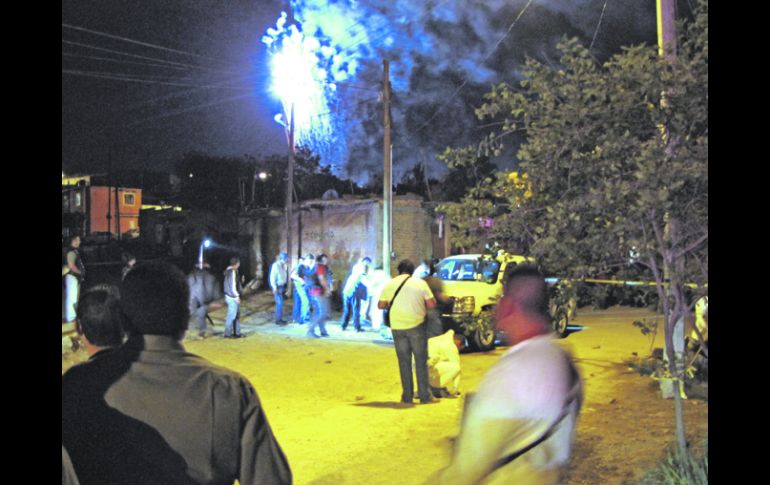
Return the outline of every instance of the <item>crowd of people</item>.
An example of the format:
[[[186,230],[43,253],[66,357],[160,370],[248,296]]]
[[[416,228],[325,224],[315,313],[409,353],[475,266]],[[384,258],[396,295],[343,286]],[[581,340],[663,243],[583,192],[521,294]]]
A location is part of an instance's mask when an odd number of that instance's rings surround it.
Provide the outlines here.
[[[243,292],[238,274],[240,258],[231,257],[221,286],[203,260],[186,276],[169,263],[136,263],[136,258],[127,254],[119,288],[101,284],[78,295],[86,271],[78,251],[79,238],[71,239],[63,271],[67,292],[67,320],[73,321],[90,359],[69,369],[62,377],[62,483],[233,483],[292,483],[288,461],[272,432],[257,393],[246,378],[185,351],[182,341],[190,331],[206,335],[208,311],[223,295],[227,308],[224,338],[241,338],[238,314]],[[568,355],[552,342],[546,283],[535,267],[520,266],[506,276],[504,295],[497,308],[498,327],[510,335],[512,346],[486,375],[474,394],[466,394],[462,424],[449,467],[432,475],[430,483],[555,483],[568,460],[582,398],[582,383]],[[341,287],[342,309],[341,330],[346,331],[351,321],[357,333],[380,317],[392,335],[401,383],[400,406],[411,407],[416,397],[421,405],[460,396],[461,361],[453,330],[443,327],[440,316],[453,302],[446,294],[431,262],[400,261],[397,275],[383,284],[381,270],[372,268],[372,258],[364,257],[355,262]],[[270,269],[269,284],[275,299],[274,323],[285,326],[284,301],[290,279],[294,288],[293,323],[306,325],[308,338],[326,338],[334,280],[327,256],[308,254],[290,271],[286,252],[278,254]]]

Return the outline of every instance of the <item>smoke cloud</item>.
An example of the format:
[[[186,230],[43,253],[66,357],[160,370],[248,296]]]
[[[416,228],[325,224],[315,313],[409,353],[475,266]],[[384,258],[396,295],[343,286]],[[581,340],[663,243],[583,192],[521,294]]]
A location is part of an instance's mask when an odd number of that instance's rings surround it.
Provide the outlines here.
[[[306,36],[314,36],[326,50],[323,57],[330,84],[334,83],[329,112],[320,114],[333,132],[326,141],[328,154],[322,162],[334,166],[336,173],[364,183],[382,170],[382,106],[378,96],[382,85],[382,59],[389,59],[391,70],[394,179],[419,163],[426,163],[430,177],[440,177],[447,169],[434,156],[448,146],[459,147],[478,141],[481,134],[473,112],[493,83],[518,81],[526,56],[554,64],[559,60],[554,46],[562,36],[578,36],[587,47],[595,37],[592,53],[601,61],[620,51],[620,46],[655,42],[655,12],[653,3],[634,0],[568,0],[556,1],[498,0],[292,0],[290,14]],[[500,164],[510,166],[513,162],[510,153]]]

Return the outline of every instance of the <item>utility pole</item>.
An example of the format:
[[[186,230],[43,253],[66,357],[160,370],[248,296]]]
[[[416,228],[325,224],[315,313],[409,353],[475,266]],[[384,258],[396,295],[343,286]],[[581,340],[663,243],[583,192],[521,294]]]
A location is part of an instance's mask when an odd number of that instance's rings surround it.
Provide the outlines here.
[[[658,39],[659,55],[670,62],[675,60],[677,52],[676,33],[676,8],[674,0],[656,0],[657,27]]]
[[[675,377],[674,382],[674,402],[676,421],[676,435],[678,452],[684,454],[687,448],[682,399],[684,392],[684,384],[681,378],[684,373],[684,315],[679,319],[679,304],[673,309],[664,304],[664,308],[669,307],[666,317],[666,324],[674,327],[665,332],[665,354],[669,361],[669,369]],[[666,63],[675,63],[677,56],[676,21],[676,7],[675,0],[656,0],[656,11],[659,55]],[[675,235],[678,224],[676,219],[667,214],[665,220],[664,237],[669,242]],[[667,126],[661,126],[662,141],[664,145],[667,157],[673,150],[677,140],[672,140]],[[666,261],[664,257],[664,276],[667,281],[671,281],[672,273],[671,262]],[[667,94],[664,90],[661,94],[661,108],[668,108]],[[669,284],[672,299],[676,301],[674,284]],[[673,318],[678,318],[677,322],[672,322]]]
[[[384,59],[383,62],[383,89],[382,93],[384,117],[384,136],[383,149],[384,165],[383,188],[383,234],[382,245],[383,269],[387,275],[391,275],[391,267],[390,262],[392,249],[391,248],[392,206],[392,157],[391,134],[390,99],[389,61]]]
[[[289,256],[289,263],[291,268],[292,254],[292,225],[293,215],[292,204],[293,182],[295,156],[294,149],[294,105],[292,102],[287,138],[289,149],[288,174],[287,179],[286,202],[286,229],[287,253]],[[291,283],[289,282],[289,289],[291,289]]]

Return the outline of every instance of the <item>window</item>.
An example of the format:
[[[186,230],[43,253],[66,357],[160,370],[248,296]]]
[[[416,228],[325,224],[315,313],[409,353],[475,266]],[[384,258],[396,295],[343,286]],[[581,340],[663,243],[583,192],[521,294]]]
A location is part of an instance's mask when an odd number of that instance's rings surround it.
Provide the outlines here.
[[[439,264],[437,271],[439,279],[454,281],[460,280],[465,281],[475,281],[478,274],[483,281],[490,283],[495,283],[497,278],[500,267],[500,263],[493,260],[485,260],[471,259],[463,260],[456,259],[452,260],[446,260]]]
[[[123,196],[123,201],[124,205],[128,205],[132,206],[135,205],[135,197],[133,193],[124,193]]]

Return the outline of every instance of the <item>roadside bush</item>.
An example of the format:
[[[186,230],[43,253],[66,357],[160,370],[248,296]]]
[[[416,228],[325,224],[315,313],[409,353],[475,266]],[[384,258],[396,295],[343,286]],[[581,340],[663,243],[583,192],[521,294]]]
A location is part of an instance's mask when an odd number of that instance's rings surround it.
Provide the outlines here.
[[[640,485],[651,485],[655,484],[674,485],[708,485],[708,441],[706,440],[702,446],[702,451],[698,453],[690,448],[687,449],[685,456],[681,456],[676,450],[669,450],[665,459],[653,470],[647,473],[638,483]]]

